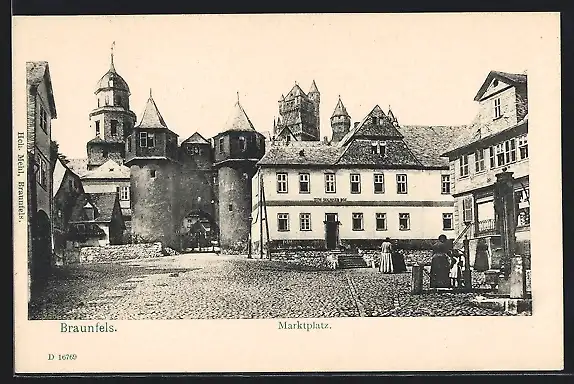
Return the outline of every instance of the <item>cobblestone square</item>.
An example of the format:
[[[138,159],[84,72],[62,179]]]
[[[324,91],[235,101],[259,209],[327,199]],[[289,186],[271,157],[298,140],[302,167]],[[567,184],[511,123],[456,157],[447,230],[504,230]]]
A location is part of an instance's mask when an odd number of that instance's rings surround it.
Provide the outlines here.
[[[428,293],[417,296],[410,295],[410,273],[386,275],[369,268],[323,271],[301,268],[286,262],[252,259],[236,256],[219,256],[212,254],[185,254],[151,259],[109,264],[90,264],[74,266],[58,279],[50,282],[42,299],[33,305],[32,317],[43,319],[111,320],[154,319],[233,319],[401,316],[436,316],[503,315],[495,310],[473,307],[468,303],[473,293]]]

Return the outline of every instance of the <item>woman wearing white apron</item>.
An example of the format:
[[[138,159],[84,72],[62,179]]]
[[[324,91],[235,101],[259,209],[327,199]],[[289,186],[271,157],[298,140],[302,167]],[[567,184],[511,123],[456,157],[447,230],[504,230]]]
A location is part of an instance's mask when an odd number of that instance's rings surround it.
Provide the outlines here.
[[[381,252],[381,260],[380,264],[379,271],[385,273],[393,273],[392,256],[392,245],[390,240],[391,239],[387,237],[382,243]]]

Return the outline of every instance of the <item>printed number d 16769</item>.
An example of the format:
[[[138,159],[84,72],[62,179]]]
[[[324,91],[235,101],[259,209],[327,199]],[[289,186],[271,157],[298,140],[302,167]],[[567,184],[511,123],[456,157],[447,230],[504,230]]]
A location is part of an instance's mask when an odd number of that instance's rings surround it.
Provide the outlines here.
[[[77,355],[75,354],[59,354],[55,355],[53,354],[49,354],[48,356],[48,360],[75,360],[77,359]]]

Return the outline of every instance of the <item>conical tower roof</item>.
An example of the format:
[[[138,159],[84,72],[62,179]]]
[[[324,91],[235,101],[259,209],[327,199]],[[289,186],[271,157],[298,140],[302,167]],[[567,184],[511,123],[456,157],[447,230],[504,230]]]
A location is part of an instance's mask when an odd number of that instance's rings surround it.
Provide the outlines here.
[[[139,124],[137,128],[145,128],[164,129],[168,128],[163,118],[160,113],[156,104],[152,97],[150,89],[150,95],[146,104],[146,106]]]
[[[245,111],[238,100],[235,104],[231,113],[224,127],[223,132],[232,131],[255,131],[254,127],[250,120]]]
[[[311,86],[311,87],[308,93],[310,94],[311,93],[319,93],[319,91],[315,82],[315,80],[313,80]]]
[[[341,116],[349,116],[344,105],[341,100],[340,95],[338,101],[332,116],[332,117]]]

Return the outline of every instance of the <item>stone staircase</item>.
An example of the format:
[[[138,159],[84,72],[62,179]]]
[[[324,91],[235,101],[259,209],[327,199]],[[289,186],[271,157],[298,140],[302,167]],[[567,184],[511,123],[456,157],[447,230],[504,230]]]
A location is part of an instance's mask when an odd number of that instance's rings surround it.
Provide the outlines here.
[[[338,256],[339,265],[339,269],[344,269],[363,268],[367,268],[368,266],[362,257],[357,254],[340,253]]]

